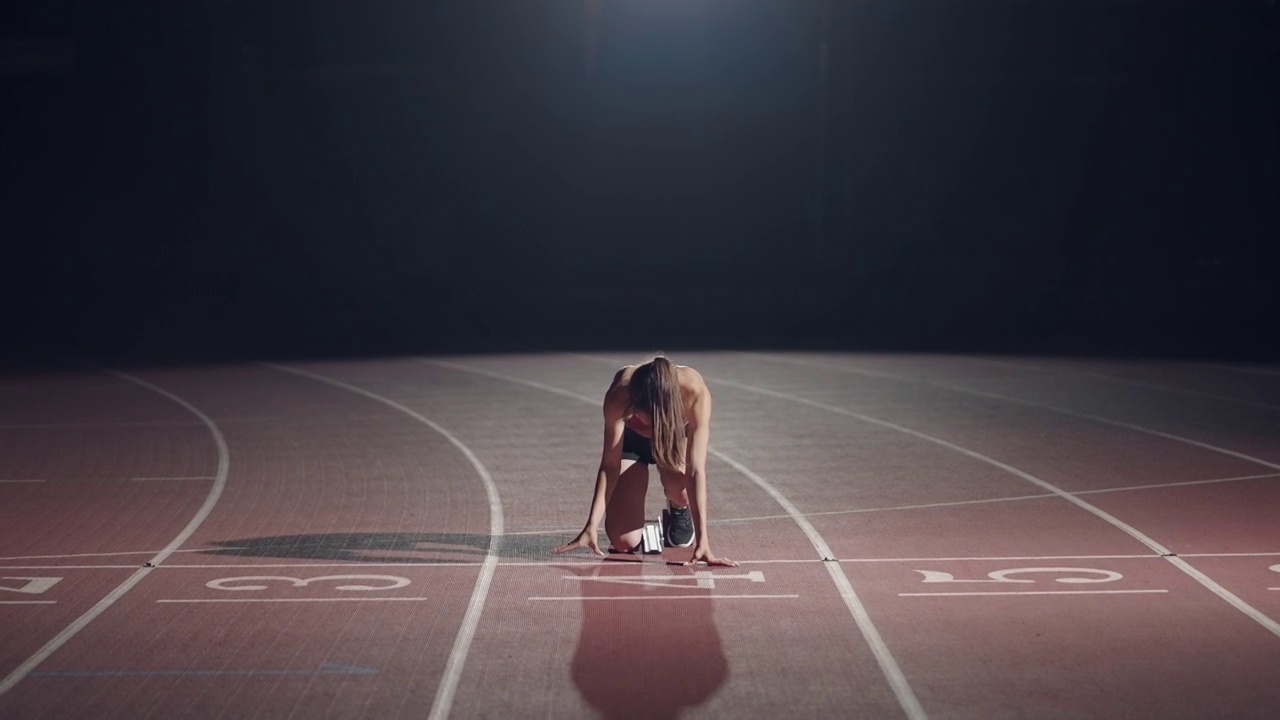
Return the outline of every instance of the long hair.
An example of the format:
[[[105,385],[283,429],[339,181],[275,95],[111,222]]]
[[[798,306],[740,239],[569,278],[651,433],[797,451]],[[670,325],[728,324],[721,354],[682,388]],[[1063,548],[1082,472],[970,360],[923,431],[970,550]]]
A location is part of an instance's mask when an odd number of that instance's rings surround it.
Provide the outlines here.
[[[684,410],[676,367],[667,357],[657,356],[648,362],[638,366],[633,373],[629,385],[629,402],[633,409],[649,411],[652,419],[652,453],[656,464],[663,469],[678,470],[683,467],[685,459],[685,425]]]

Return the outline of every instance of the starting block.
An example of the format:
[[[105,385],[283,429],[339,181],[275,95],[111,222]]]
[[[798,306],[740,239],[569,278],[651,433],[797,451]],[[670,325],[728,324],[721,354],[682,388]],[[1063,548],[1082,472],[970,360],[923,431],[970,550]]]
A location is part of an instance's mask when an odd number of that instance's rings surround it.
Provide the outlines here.
[[[646,520],[644,526],[641,545],[643,554],[660,554],[663,550],[663,534],[662,523],[658,520]]]

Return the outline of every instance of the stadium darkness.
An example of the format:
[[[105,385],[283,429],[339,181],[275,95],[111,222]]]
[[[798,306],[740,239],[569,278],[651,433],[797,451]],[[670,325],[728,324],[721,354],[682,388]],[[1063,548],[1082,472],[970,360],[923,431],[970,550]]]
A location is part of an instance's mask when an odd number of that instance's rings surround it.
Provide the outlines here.
[[[6,261],[1,265],[6,343],[16,355],[199,359],[626,346],[1024,351],[1273,358],[1280,177],[1280,27],[1274,2],[667,1],[310,2],[8,2],[0,12],[0,83]]]

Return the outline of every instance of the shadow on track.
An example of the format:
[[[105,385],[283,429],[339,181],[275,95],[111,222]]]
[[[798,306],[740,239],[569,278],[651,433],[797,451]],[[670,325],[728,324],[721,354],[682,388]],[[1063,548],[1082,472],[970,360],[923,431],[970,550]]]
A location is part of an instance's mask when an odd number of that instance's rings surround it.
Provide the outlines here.
[[[678,718],[687,710],[704,704],[722,686],[729,674],[729,664],[714,618],[714,592],[690,585],[694,570],[678,567],[668,576],[644,571],[644,563],[620,556],[612,561],[567,568],[580,581],[582,592],[582,627],[569,672],[582,697],[606,719],[643,717],[658,720]],[[664,595],[677,596],[667,603],[658,599]],[[631,602],[637,595],[646,600]]]
[[[491,535],[459,533],[350,532],[274,536],[228,540],[211,543],[218,548],[200,551],[204,554],[224,556],[322,560],[377,563],[474,563],[483,561],[491,546],[495,546],[498,557],[506,559],[547,559],[559,536],[506,536],[495,539]]]

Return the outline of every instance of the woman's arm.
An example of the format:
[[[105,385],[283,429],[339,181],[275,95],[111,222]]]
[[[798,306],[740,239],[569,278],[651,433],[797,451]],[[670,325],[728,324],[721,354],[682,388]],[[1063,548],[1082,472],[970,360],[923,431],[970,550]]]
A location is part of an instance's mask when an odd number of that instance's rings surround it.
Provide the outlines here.
[[[686,454],[686,461],[690,485],[689,492],[694,519],[696,536],[695,551],[690,563],[704,561],[710,565],[736,566],[734,562],[725,558],[718,558],[712,554],[709,544],[707,498],[706,457],[708,453],[712,405],[711,394],[700,374],[690,368],[694,383],[694,396],[689,414],[690,430]]]
[[[622,440],[624,432],[624,422],[621,411],[610,407],[610,403],[606,401],[604,412],[605,417],[604,438],[601,463],[598,472],[586,529],[595,531],[603,520],[607,505],[616,486],[620,473]]]
[[[572,541],[553,550],[557,554],[584,547],[599,555],[603,555],[598,543],[598,529],[604,517],[608,502],[618,481],[621,465],[622,441],[624,431],[625,395],[620,394],[622,369],[615,376],[603,404],[604,426],[604,439],[601,459],[587,521],[581,533]]]

